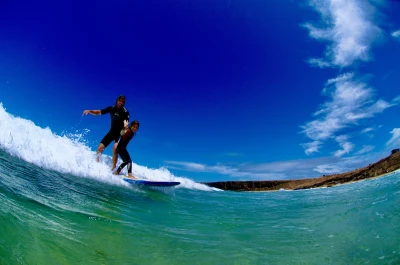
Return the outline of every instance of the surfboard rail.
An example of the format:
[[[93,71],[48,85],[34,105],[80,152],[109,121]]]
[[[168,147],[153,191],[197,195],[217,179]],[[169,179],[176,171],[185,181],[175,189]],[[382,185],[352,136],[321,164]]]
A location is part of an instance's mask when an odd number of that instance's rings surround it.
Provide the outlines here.
[[[123,180],[131,184],[147,186],[162,187],[169,187],[176,186],[180,184],[180,182],[170,181],[156,181],[139,179],[135,179],[124,177]]]

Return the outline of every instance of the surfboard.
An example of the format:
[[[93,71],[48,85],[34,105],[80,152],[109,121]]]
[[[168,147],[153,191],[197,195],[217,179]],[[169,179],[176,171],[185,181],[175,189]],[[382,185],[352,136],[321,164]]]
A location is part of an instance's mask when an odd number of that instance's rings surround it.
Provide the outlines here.
[[[124,177],[123,180],[131,184],[147,186],[160,187],[169,187],[176,186],[180,184],[180,182],[162,181],[154,181],[148,180],[136,179],[128,178]]]

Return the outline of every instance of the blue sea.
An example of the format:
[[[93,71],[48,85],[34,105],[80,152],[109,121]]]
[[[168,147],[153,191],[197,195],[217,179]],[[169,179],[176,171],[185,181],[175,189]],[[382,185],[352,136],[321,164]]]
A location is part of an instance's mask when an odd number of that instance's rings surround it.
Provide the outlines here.
[[[134,164],[133,175],[152,180],[170,180],[182,182],[177,188],[150,189],[131,185],[110,173],[110,157],[105,157],[101,163],[94,162],[95,154],[79,134],[57,135],[48,128],[40,128],[31,121],[15,117],[0,107],[0,264],[339,264],[400,264],[400,176],[398,171],[375,179],[327,188],[292,191],[283,190],[272,192],[232,192],[216,190],[187,178],[175,176],[165,168],[154,169]]]

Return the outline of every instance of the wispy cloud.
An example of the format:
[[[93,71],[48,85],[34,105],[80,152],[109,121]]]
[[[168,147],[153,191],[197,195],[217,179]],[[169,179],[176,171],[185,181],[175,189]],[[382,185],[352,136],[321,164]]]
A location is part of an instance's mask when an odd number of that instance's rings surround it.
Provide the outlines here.
[[[363,134],[371,132],[375,130],[375,128],[371,127],[366,127],[368,128],[364,128],[361,132]]]
[[[363,145],[362,148],[363,149],[361,149],[354,154],[357,155],[361,155],[367,153],[368,153],[374,149],[375,147],[371,145]]]
[[[353,156],[344,158],[341,158],[335,162],[321,164],[315,167],[314,170],[315,171],[322,174],[333,174],[347,172],[359,168],[364,167],[371,163],[375,162],[383,156],[388,155],[385,153],[360,153],[360,155]],[[371,148],[372,147],[365,147],[365,151]]]
[[[304,134],[315,142],[302,145],[306,148],[306,154],[311,154],[317,152],[322,145],[322,142],[328,139],[334,139],[338,142],[342,149],[335,153],[336,156],[340,156],[351,151],[354,146],[349,142],[344,141],[343,137],[338,136],[343,129],[359,126],[361,121],[372,117],[393,105],[381,99],[374,101],[374,90],[361,81],[355,79],[353,73],[345,73],[333,79],[328,80],[324,89],[324,94],[326,94],[332,99],[324,103],[318,111],[314,113],[316,119],[305,124],[302,128]]]
[[[333,67],[346,67],[351,65],[356,61],[368,61],[370,57],[369,51],[372,44],[381,33],[381,29],[373,23],[373,17],[375,9],[368,1],[358,0],[329,0],[325,1],[317,0],[311,0],[310,4],[321,16],[320,27],[316,26],[311,23],[307,23],[302,26],[308,29],[311,37],[322,41],[326,41],[329,43],[325,51],[325,56],[322,58],[315,58],[309,59],[309,63],[322,68],[330,66]]]
[[[302,177],[310,177],[310,173],[318,166],[322,164],[335,163],[341,159],[334,157],[322,157],[320,158],[302,159],[296,160],[282,161],[266,163],[247,165],[243,165],[242,169],[253,172],[269,172],[284,173],[288,175],[293,175],[294,174],[298,175]]]
[[[399,148],[400,144],[400,128],[395,128],[390,132],[392,135],[392,136],[390,140],[386,143],[386,146],[393,148]]]
[[[211,173],[221,176],[213,178],[221,180],[227,179],[256,180],[278,180],[295,179],[319,177],[324,174],[342,173],[360,167],[364,167],[370,163],[375,162],[385,154],[365,154],[374,147],[366,146],[358,152],[363,156],[355,156],[344,158],[334,156],[295,160],[272,162],[269,163],[228,165],[219,164],[213,165],[200,164],[191,162],[179,161],[165,161],[166,168],[189,172],[202,173]],[[344,139],[347,137],[341,137]]]
[[[400,30],[396,30],[398,31],[395,31],[391,33],[392,37],[400,39]]]
[[[190,172],[213,173],[226,176],[230,178],[253,179],[261,179],[265,180],[272,179],[284,179],[288,178],[284,174],[275,172],[263,172],[251,170],[250,171],[241,169],[240,166],[236,167],[225,165],[220,164],[214,165],[209,165],[190,162],[178,161],[165,161],[166,165],[169,169],[173,169],[186,171]]]
[[[346,135],[342,135],[335,138],[335,139],[338,143],[342,149],[338,150],[335,153],[334,151],[334,156],[335,156],[339,157],[345,154],[349,154],[352,150],[354,147],[354,145],[350,142],[348,140],[349,137]]]
[[[400,101],[398,97],[390,102],[380,99],[376,99],[374,90],[363,80],[350,71],[327,81],[322,93],[330,98],[313,114],[315,118],[302,126],[302,132],[313,141],[301,144],[304,148],[307,155],[318,152],[327,140],[336,141],[340,148],[332,153],[338,157],[349,154],[356,147],[344,133],[357,130],[372,138],[374,127],[362,128],[366,120],[374,118],[379,113],[392,106],[397,105]],[[356,0],[309,0],[310,5],[320,16],[318,23],[307,23],[303,25],[309,32],[310,37],[327,43],[324,55],[320,58],[312,58],[307,61],[312,65],[322,68],[330,67],[342,69],[352,67],[361,62],[365,62],[371,60],[371,49],[374,43],[379,40],[382,30],[375,24],[378,11],[372,4],[380,5],[378,1]],[[400,38],[400,30],[391,33],[393,37]],[[368,147],[356,153],[367,152]]]
[[[375,137],[375,132],[379,130],[382,126],[383,125],[377,125],[379,126],[374,126],[365,128],[360,131],[360,135],[365,136],[371,139]]]
[[[305,149],[305,153],[308,155],[310,155],[319,151],[320,147],[322,146],[322,142],[320,141],[314,141],[312,142],[301,144]]]

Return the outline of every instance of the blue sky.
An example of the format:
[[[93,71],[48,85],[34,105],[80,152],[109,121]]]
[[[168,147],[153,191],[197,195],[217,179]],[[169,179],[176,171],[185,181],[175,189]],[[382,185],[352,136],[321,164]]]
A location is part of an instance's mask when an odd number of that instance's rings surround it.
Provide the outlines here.
[[[166,167],[177,176],[184,176],[200,181],[286,179],[312,177],[355,169],[382,158],[400,146],[400,126],[399,122],[400,84],[400,2],[379,0],[283,1],[241,1],[150,0],[146,1],[38,1],[34,3],[21,1],[4,1],[0,3],[0,101],[9,113],[29,120],[58,134],[90,130],[84,137],[93,151],[109,128],[109,116],[81,116],[83,109],[100,109],[113,104],[118,95],[125,94],[131,118],[141,121],[140,131],[128,148],[135,163],[152,168]],[[110,146],[104,154],[111,154]]]

